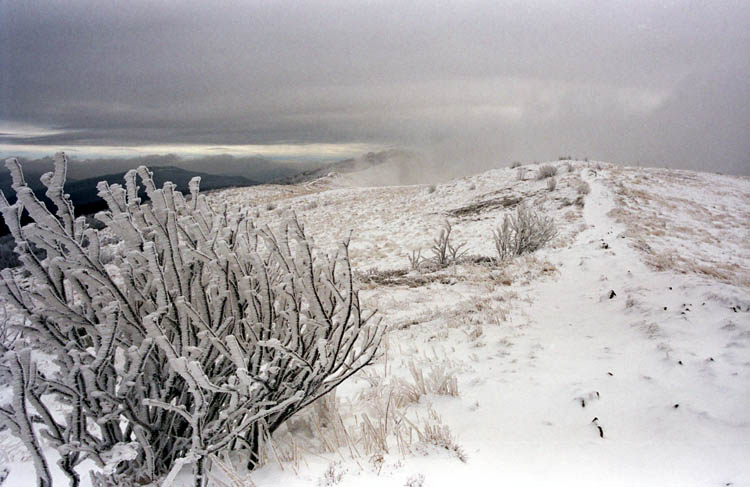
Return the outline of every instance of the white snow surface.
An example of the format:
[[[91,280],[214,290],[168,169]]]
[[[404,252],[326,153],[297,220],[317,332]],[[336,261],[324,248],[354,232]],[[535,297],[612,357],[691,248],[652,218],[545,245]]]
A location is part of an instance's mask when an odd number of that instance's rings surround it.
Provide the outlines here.
[[[342,421],[355,432],[364,412],[376,422],[377,398],[388,400],[399,380],[410,381],[409,365],[427,373],[441,367],[456,380],[458,395],[426,394],[415,403],[393,408],[416,425],[430,420],[448,427],[461,454],[414,439],[402,450],[392,436],[382,457],[364,453],[365,447],[325,449],[326,428],[305,427],[304,417],[279,431],[273,443],[282,451],[293,437],[299,451],[297,461],[271,461],[249,475],[248,486],[411,486],[500,485],[527,486],[750,486],[750,217],[750,179],[679,171],[620,168],[609,164],[574,161],[572,173],[558,161],[557,190],[548,193],[545,180],[535,180],[536,166],[525,166],[522,181],[518,169],[501,169],[435,186],[350,187],[357,175],[333,176],[295,187],[268,186],[211,192],[212,200],[228,204],[233,211],[258,211],[258,221],[274,225],[285,211],[295,210],[321,249],[331,249],[352,230],[352,261],[360,273],[363,307],[377,310],[389,328],[384,355],[364,373],[341,386],[335,395]],[[420,248],[424,254],[446,218],[453,224],[455,241],[467,241],[471,255],[493,257],[492,231],[509,210],[498,203],[508,196],[520,196],[557,221],[559,235],[549,247],[499,266],[474,260],[436,273],[411,273],[384,284],[376,278],[391,270],[408,269],[407,255]],[[11,471],[3,486],[32,486],[34,469],[7,432],[0,432],[1,459]],[[591,186],[582,209],[572,203],[582,179]],[[178,479],[189,486],[189,471]],[[67,484],[60,474],[55,484]]]

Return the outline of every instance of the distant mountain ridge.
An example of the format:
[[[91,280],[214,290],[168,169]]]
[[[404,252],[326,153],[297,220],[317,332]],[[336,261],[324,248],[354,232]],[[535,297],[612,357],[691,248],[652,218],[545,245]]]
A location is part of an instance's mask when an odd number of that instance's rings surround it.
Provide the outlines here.
[[[144,164],[152,171],[155,184],[160,187],[167,181],[174,183],[179,191],[187,194],[189,181],[196,176],[201,177],[201,191],[235,187],[251,186],[268,183],[283,184],[296,184],[318,179],[332,173],[354,173],[397,160],[408,160],[412,155],[404,150],[392,149],[378,152],[371,152],[357,158],[351,158],[331,163],[317,161],[300,163],[274,161],[258,157],[235,158],[229,155],[212,156],[198,159],[182,159],[175,155],[147,156],[132,159],[82,160],[70,159],[64,191],[71,197],[77,215],[90,214],[106,209],[106,204],[98,197],[97,183],[104,180],[109,184],[124,184],[124,176],[127,171]],[[41,175],[54,169],[52,156],[34,160],[18,158],[23,168],[25,181],[42,202],[52,205],[45,195],[46,189],[40,182]],[[0,168],[0,189],[11,203],[16,202],[9,171],[3,164]],[[0,218],[0,235],[8,234],[7,228]],[[145,191],[141,190],[140,197],[146,199]],[[246,174],[256,174],[260,176],[256,179]]]
[[[390,162],[394,160],[408,160],[414,155],[407,151],[399,149],[389,149],[384,151],[374,152],[370,152],[358,158],[351,158],[327,164],[321,167],[306,171],[274,181],[279,184],[296,184],[310,181],[324,177],[331,173],[352,173],[361,171]]]
[[[163,167],[174,167],[189,171],[220,176],[233,176],[246,178],[261,183],[267,183],[299,173],[316,169],[329,163],[325,161],[280,161],[257,157],[236,157],[226,154],[194,158],[182,158],[173,154],[151,155],[129,158],[78,159],[73,156],[69,157],[67,176],[68,181],[100,177],[116,174],[144,165],[150,168]],[[29,186],[38,181],[39,176],[53,169],[53,157],[30,159],[19,157]],[[10,177],[4,165],[0,163],[0,183]]]

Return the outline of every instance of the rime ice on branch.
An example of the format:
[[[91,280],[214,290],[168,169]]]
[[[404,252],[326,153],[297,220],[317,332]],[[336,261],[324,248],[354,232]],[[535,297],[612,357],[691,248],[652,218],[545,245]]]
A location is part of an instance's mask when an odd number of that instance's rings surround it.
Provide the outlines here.
[[[248,448],[252,464],[264,435],[273,432],[288,418],[373,361],[383,331],[378,322],[362,312],[352,278],[347,241],[330,257],[314,252],[296,216],[287,221],[277,236],[268,229],[257,229],[247,217],[214,210],[199,192],[199,177],[191,180],[189,201],[169,182],[158,190],[147,167],[126,173],[124,186],[99,182],[98,189],[109,209],[96,215],[122,242],[121,256],[105,267],[101,261],[100,234],[76,214],[63,188],[67,163],[65,154],[56,154],[54,172],[41,177],[56,211],[52,214],[25,183],[18,160],[7,160],[18,199],[12,206],[0,196],[0,210],[16,241],[16,251],[30,279],[8,269],[1,271],[0,292],[25,315],[24,336],[4,358],[14,375],[14,403],[0,409],[0,417],[21,437],[34,457],[40,486],[51,485],[47,462],[39,445],[40,434],[60,452],[60,466],[75,487],[80,482],[74,467],[89,458],[103,470],[94,476],[95,483],[135,484],[156,481],[189,459],[194,462],[195,486],[204,486],[208,455],[228,449]],[[53,354],[59,370],[38,370],[33,361],[35,349]],[[66,406],[65,416],[51,414],[51,399]],[[136,177],[140,178],[151,204],[140,202]],[[22,227],[19,219],[24,208],[34,222]],[[32,245],[47,251],[43,260],[31,252]]]

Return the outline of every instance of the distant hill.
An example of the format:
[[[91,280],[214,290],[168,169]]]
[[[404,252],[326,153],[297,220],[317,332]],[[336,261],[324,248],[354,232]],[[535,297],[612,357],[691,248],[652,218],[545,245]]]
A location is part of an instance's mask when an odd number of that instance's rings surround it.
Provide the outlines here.
[[[165,182],[170,181],[174,183],[179,191],[187,194],[189,181],[194,177],[201,177],[201,190],[205,191],[230,187],[253,186],[261,183],[241,176],[223,176],[192,171],[176,167],[157,167],[150,167],[156,186],[161,187]],[[96,187],[99,181],[106,181],[110,184],[124,184],[125,171],[114,174],[109,174],[83,179],[66,181],[65,191],[70,197],[75,207],[76,215],[90,214],[106,209],[106,205],[97,195],[98,191]],[[51,204],[44,194],[46,189],[39,181],[40,172],[36,166],[30,172],[24,165],[24,173],[27,184],[33,189],[38,198],[47,204]],[[4,174],[0,173],[0,188],[12,204],[15,200],[15,194],[11,187],[11,181],[7,169]],[[0,235],[5,235],[9,231],[3,222],[0,226]],[[139,194],[142,199],[147,200],[145,191],[142,187]]]
[[[278,179],[275,183],[280,184],[296,184],[314,180],[325,176],[331,173],[353,173],[358,172],[396,160],[405,160],[411,158],[412,154],[406,151],[398,149],[390,149],[385,151],[375,152],[370,152],[358,158],[351,158],[327,164],[321,167],[306,171],[290,176]]]
[[[240,157],[224,154],[194,158],[182,158],[173,154],[151,155],[129,158],[108,158],[80,159],[70,155],[67,175],[69,181],[86,179],[119,174],[142,165],[152,168],[161,167],[174,167],[189,171],[220,176],[242,177],[260,183],[266,183],[289,177],[302,172],[312,171],[326,165],[328,161],[281,161],[252,156]],[[52,157],[29,159],[19,157],[29,185],[36,184],[41,174],[53,170]],[[10,178],[4,164],[0,163],[0,188],[9,187],[9,184],[1,184]]]

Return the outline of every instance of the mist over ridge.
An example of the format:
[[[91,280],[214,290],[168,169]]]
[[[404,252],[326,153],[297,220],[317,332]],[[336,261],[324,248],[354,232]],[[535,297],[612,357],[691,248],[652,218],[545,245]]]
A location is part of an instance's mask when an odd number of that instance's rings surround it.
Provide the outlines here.
[[[345,2],[206,3],[190,0],[177,6],[139,0],[115,6],[89,0],[61,1],[4,2],[0,23],[4,36],[0,59],[0,156],[51,154],[62,148],[129,147],[141,154],[150,147],[163,147],[154,153],[164,156],[173,147],[187,144],[201,147],[195,158],[252,143],[257,147],[327,145],[310,155],[331,161],[394,146],[421,152],[431,165],[453,175],[495,167],[499,161],[541,161],[567,154],[624,164],[682,168],[749,175],[750,78],[750,4],[738,0],[702,3],[693,1],[537,2],[488,1],[447,3],[437,7],[425,1],[355,5]]]

